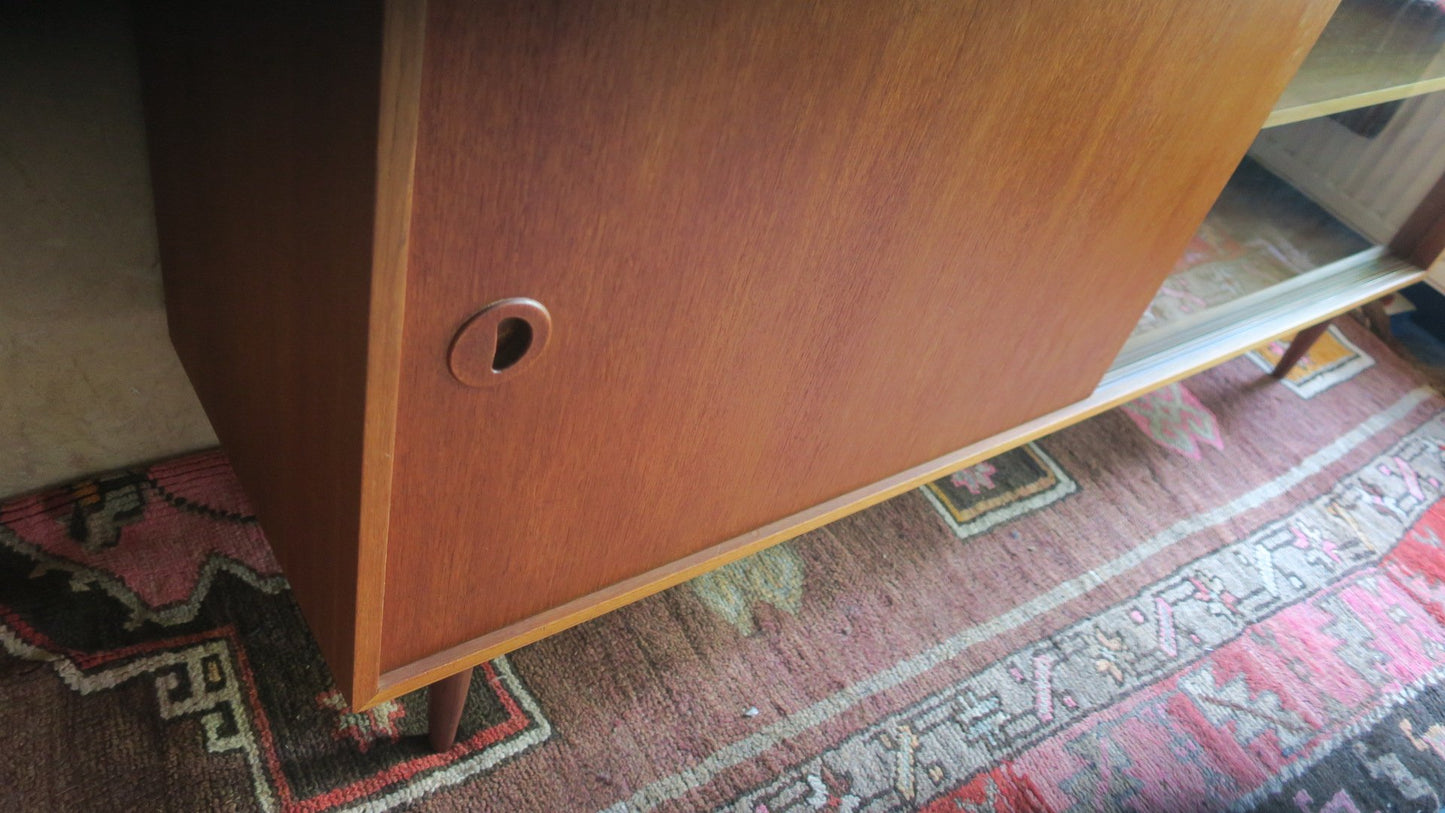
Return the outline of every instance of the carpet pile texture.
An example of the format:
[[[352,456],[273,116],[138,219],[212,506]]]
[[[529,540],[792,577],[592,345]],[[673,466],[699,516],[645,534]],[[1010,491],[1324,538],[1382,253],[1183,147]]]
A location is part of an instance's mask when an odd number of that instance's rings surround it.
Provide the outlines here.
[[[332,684],[223,455],[205,453],[9,501],[0,510],[0,808],[8,810],[730,810],[742,813],[918,809],[998,811],[1260,809],[1303,811],[1439,810],[1445,789],[1445,402],[1374,339],[1343,319],[1285,384],[1264,375],[1276,345],[490,663],[477,671],[457,747],[442,755],[427,751],[421,694],[351,714]]]

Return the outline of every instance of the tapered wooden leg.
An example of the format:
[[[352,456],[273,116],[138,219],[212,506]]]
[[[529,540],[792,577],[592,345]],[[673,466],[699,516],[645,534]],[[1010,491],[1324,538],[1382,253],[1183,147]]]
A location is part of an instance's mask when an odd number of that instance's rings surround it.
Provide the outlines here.
[[[428,711],[429,741],[435,751],[442,752],[449,750],[454,744],[473,673],[473,667],[433,684],[428,688]]]
[[[1282,378],[1287,375],[1329,326],[1329,320],[1307,328],[1297,333],[1271,374],[1274,378]]]
[[[1360,311],[1363,316],[1364,324],[1377,336],[1389,342],[1393,339],[1389,315],[1386,308],[1386,304],[1394,295],[1390,295],[1365,304],[1360,307]]]

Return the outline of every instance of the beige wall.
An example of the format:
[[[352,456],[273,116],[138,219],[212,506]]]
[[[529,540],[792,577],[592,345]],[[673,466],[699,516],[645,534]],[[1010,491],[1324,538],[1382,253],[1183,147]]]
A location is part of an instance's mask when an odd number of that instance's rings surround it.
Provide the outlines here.
[[[44,3],[0,4],[0,496],[14,494],[82,475],[213,445],[212,432],[166,338],[134,52],[121,1],[61,14]]]

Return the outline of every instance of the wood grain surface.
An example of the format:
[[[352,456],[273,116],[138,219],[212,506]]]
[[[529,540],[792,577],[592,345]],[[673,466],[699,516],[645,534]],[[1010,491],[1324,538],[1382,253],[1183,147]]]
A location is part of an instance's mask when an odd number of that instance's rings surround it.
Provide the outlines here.
[[[625,0],[607,4],[430,1],[423,71],[380,667],[395,669],[541,613],[882,480],[1089,395],[1328,17],[1329,0],[1163,4],[1142,0],[1089,3],[924,3]],[[516,295],[537,298],[553,315],[546,357],[500,387],[467,389],[447,372],[447,347],[459,324],[486,303]]]
[[[379,560],[365,573],[359,562],[364,433],[366,416],[383,18],[381,2],[350,3],[345,14],[322,2],[158,2],[138,3],[137,29],[169,324],[172,341],[276,553],[338,684],[353,696],[369,696],[376,683],[375,614],[366,666],[355,670],[358,583],[380,591]]]
[[[554,608],[382,674],[379,692],[370,703],[391,699],[485,661],[809,531],[1118,406],[1166,384],[1183,379],[1266,344],[1289,337],[1303,327],[1330,319],[1423,279],[1424,271],[1383,253],[1358,264],[1342,261],[1326,280],[1299,277],[1216,309],[1207,323],[1168,338],[1155,333],[1131,341],[1097,388],[1086,398],[889,477]]]
[[[1430,269],[1445,261],[1445,176],[1441,176],[1389,244],[1391,250],[1422,268]]]

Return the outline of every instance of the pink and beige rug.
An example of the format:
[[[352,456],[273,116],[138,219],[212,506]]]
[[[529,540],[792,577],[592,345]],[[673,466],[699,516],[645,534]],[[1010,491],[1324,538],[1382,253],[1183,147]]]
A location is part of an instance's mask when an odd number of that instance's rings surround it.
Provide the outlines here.
[[[1445,403],[1377,342],[1348,324],[1285,386],[1244,358],[501,659],[477,672],[457,748],[442,755],[427,752],[420,696],[351,715],[333,688],[222,455],[203,454],[11,501],[0,507],[0,802],[4,810],[731,810],[735,811],[1233,809],[1316,811],[1438,810],[1445,788]]]

